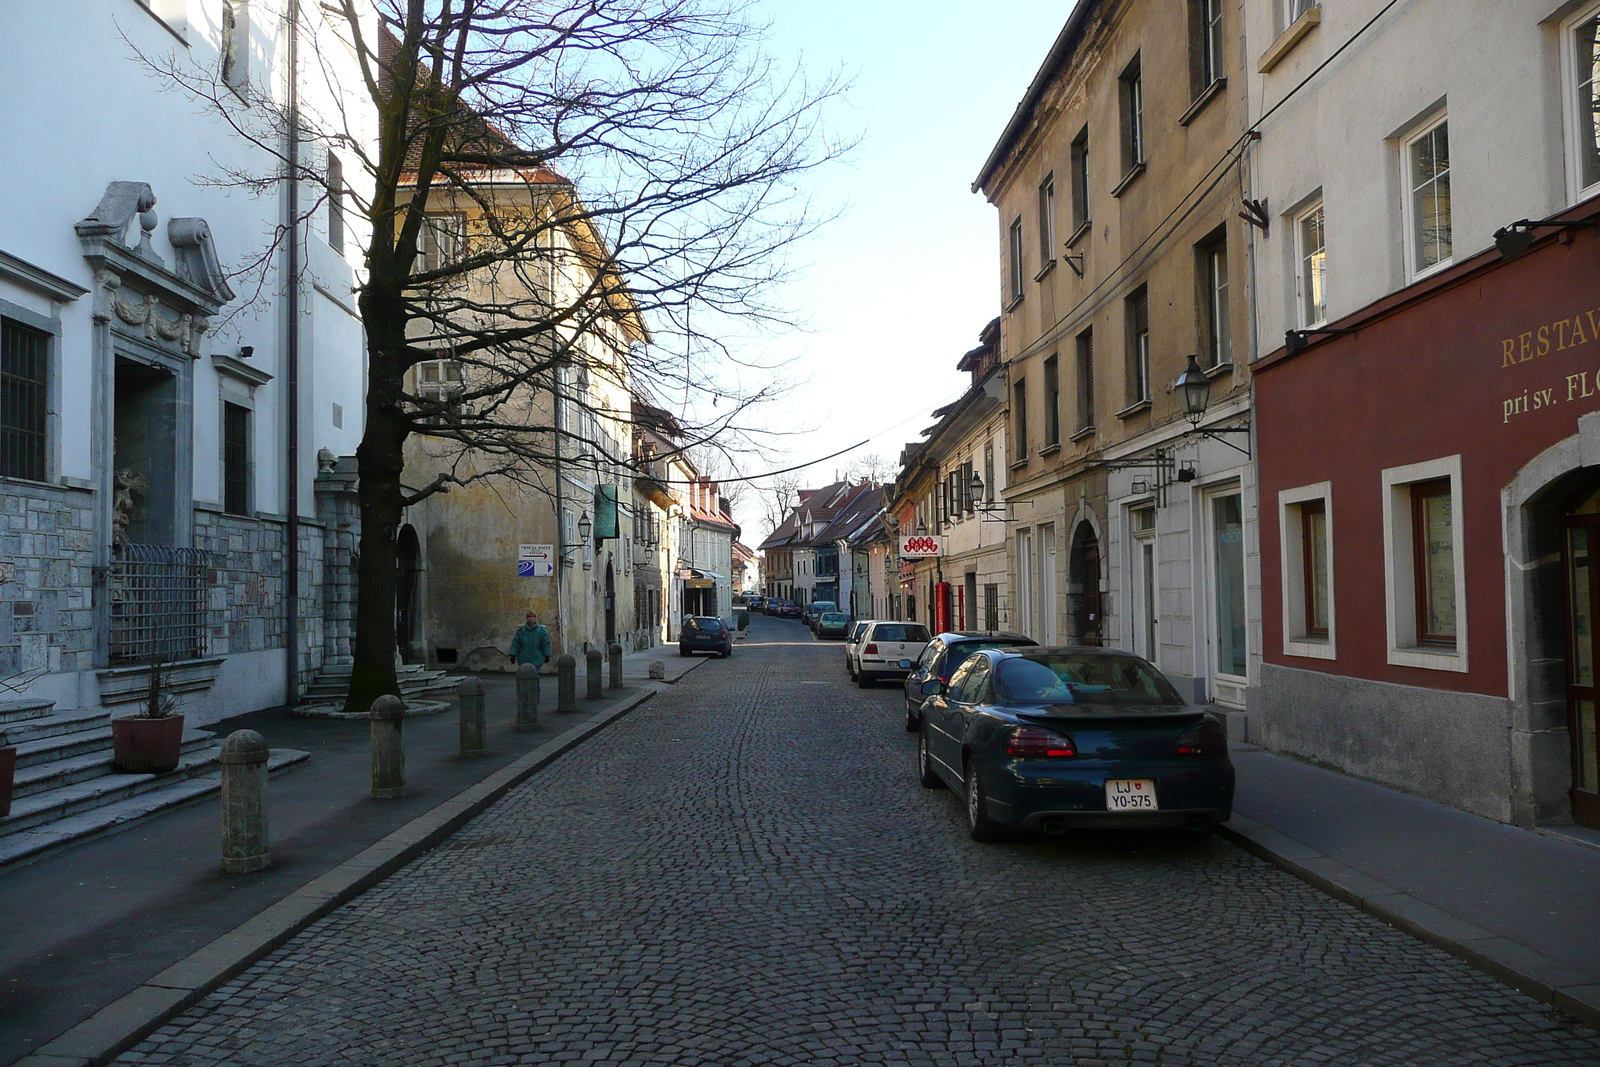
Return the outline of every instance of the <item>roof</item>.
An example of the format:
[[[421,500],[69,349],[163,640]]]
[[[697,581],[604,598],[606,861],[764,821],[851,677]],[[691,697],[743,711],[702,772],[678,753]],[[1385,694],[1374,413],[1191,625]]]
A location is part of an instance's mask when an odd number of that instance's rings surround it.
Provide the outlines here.
[[[882,487],[876,483],[867,482],[857,486],[854,493],[839,510],[835,518],[813,540],[818,543],[847,540],[866,523],[882,512],[883,504]]]

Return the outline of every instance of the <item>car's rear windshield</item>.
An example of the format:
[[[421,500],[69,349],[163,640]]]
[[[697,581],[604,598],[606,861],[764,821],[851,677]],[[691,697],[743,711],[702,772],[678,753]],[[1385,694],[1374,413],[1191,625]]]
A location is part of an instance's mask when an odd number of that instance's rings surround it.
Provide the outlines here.
[[[926,642],[931,639],[927,628],[919,624],[878,624],[872,635],[873,640],[889,642]]]
[[[813,610],[819,612],[825,612],[830,611],[837,606],[835,602],[827,601],[816,601],[811,604]]]
[[[721,632],[725,627],[723,621],[717,617],[691,617],[686,624],[686,628],[692,630],[700,630],[710,632]]]
[[[834,623],[848,623],[849,617],[846,613],[838,612],[824,612],[821,616],[820,621]]]
[[[1025,704],[1065,704],[1143,706],[1184,703],[1172,685],[1152,667],[1135,657],[1126,655],[1057,653],[1046,656],[1008,658],[1002,661],[996,673],[996,691],[1002,702]]]

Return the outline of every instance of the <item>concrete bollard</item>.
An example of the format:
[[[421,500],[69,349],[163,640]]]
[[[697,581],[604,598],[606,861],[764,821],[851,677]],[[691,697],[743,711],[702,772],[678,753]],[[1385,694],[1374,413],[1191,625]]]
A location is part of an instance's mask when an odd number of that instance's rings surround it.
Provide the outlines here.
[[[609,678],[608,689],[621,689],[623,685],[623,676],[622,669],[623,649],[619,643],[614,643],[609,646],[608,652],[609,668]]]
[[[467,678],[460,683],[457,690],[459,717],[459,753],[461,757],[475,757],[485,755],[486,721],[483,684],[478,678]]]
[[[576,685],[576,658],[569,653],[564,653],[556,658],[556,667],[558,682],[558,701],[557,712],[573,712],[577,710]]]
[[[595,647],[587,650],[585,654],[586,664],[586,699],[600,698],[603,694],[603,654],[599,648]]]
[[[523,663],[518,666],[516,673],[516,732],[532,732],[538,728],[538,707],[540,695],[540,683],[539,668],[531,663]]]
[[[653,680],[665,680],[665,664],[663,660],[656,659],[650,662],[648,669],[648,677]]]
[[[369,711],[372,746],[372,787],[371,794],[374,799],[400,798],[405,792],[405,760],[403,730],[405,706],[397,695],[384,695],[374,701]]]
[[[262,735],[254,730],[236,730],[225,739],[220,756],[221,766],[222,836],[221,865],[223,872],[231,874],[247,873],[267,868],[271,863],[270,840],[265,797],[269,749]]]

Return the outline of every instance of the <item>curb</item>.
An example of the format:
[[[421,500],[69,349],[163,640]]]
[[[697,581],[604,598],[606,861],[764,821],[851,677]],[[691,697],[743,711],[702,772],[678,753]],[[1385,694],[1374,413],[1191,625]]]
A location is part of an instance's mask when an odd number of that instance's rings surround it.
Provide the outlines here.
[[[561,734],[390,833],[349,860],[309,882],[265,910],[161,972],[16,1063],[12,1067],[100,1067],[321,918],[361,894],[435,846],[514,787],[664,690],[660,683],[645,683],[638,694]]]
[[[1333,897],[1355,907],[1412,936],[1445,951],[1510,986],[1549,1005],[1600,1031],[1600,982],[1595,974],[1586,974],[1515,941],[1494,934],[1360,872],[1254,820],[1236,813],[1229,823],[1218,826],[1218,833],[1247,851],[1275,865]]]

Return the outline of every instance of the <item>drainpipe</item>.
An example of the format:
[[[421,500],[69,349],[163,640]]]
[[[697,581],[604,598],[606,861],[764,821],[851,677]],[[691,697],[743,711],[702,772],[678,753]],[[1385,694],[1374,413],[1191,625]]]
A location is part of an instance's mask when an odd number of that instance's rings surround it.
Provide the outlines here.
[[[563,573],[566,566],[566,546],[564,538],[563,494],[562,479],[563,426],[562,370],[558,367],[553,370],[553,421],[555,425],[553,466],[555,487],[555,510],[554,515],[557,538],[557,550],[554,577],[556,604],[556,652],[565,651],[565,626],[563,588]]]
[[[289,0],[287,11],[287,93],[288,126],[286,151],[288,178],[286,190],[287,232],[286,380],[285,385],[287,412],[286,441],[286,533],[285,562],[286,704],[293,706],[298,700],[298,647],[300,632],[298,612],[300,594],[298,484],[300,463],[299,448],[299,386],[301,259],[298,183],[300,118],[298,96],[299,0]]]

